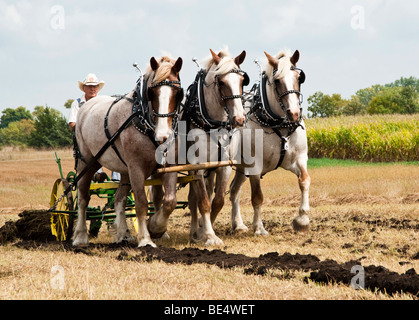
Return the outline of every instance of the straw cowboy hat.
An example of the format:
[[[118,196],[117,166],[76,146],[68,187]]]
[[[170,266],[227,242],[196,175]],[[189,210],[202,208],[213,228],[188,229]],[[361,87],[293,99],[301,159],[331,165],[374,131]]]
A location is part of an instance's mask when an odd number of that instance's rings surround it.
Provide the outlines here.
[[[90,86],[94,86],[98,85],[98,90],[100,91],[103,87],[105,83],[104,81],[99,81],[96,75],[92,73],[88,74],[83,82],[78,81],[78,84],[81,91],[84,91],[83,88],[84,85]]]

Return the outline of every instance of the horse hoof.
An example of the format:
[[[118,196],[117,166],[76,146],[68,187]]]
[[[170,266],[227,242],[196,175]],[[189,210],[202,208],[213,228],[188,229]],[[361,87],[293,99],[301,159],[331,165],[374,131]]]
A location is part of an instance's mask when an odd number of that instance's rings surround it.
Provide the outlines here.
[[[239,226],[233,227],[233,231],[236,233],[244,233],[248,232],[248,229],[244,224]]]
[[[79,232],[77,235],[77,232],[74,236],[73,240],[72,245],[76,247],[84,247],[89,245],[89,241],[88,237],[87,232],[83,233]]]
[[[293,220],[292,224],[294,231],[299,232],[309,231],[309,226],[310,222],[309,217],[306,215],[300,215],[302,216],[298,216]]]
[[[75,239],[74,241],[73,239],[72,245],[75,247],[87,247],[89,245],[89,241],[87,239],[87,241],[80,239]]]
[[[139,242],[138,247],[141,248],[139,247],[144,247],[148,245],[149,245],[155,248],[157,247],[151,240],[143,239]]]
[[[154,239],[165,239],[169,238],[170,240],[170,236],[167,233],[165,229],[163,232],[153,232],[149,231],[150,235],[151,238]],[[165,238],[165,234],[167,235]]]
[[[163,240],[170,240],[170,235],[166,232],[158,239]]]
[[[222,240],[216,236],[212,236],[214,237],[210,237],[206,240],[205,245],[206,246],[222,246],[224,244]]]
[[[268,236],[269,234],[263,227],[262,229],[258,229],[253,233],[257,236]]]

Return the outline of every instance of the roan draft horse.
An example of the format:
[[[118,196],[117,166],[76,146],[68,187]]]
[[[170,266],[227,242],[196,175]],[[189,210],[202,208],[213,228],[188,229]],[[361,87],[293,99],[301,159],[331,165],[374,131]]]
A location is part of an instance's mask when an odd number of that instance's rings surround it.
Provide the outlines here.
[[[200,156],[200,161],[219,161],[218,154],[222,152],[219,140],[213,137],[219,135],[228,135],[231,130],[243,126],[245,119],[243,104],[243,86],[249,84],[249,79],[246,73],[238,67],[244,62],[246,54],[245,50],[234,59],[226,48],[217,54],[211,50],[211,56],[204,60],[202,69],[198,73],[194,83],[188,88],[188,94],[185,104],[183,119],[187,121],[189,133],[196,129],[199,134],[193,146],[198,149],[200,154],[205,149],[204,159]],[[231,172],[231,167],[219,167],[210,173],[216,176],[216,191],[211,203],[213,185],[206,185],[203,179],[191,183],[188,197],[189,207],[191,214],[191,222],[190,241],[195,242],[202,242],[206,245],[220,245],[224,242],[216,236],[212,226],[211,217],[211,212],[220,210],[224,204],[225,188]],[[221,144],[228,149],[228,139],[226,143]],[[198,209],[202,217],[198,220]],[[204,171],[200,169],[199,174],[204,175]],[[210,150],[217,150],[215,153]]]
[[[86,210],[89,200],[89,188],[91,179],[96,171],[102,166],[121,174],[121,181],[115,196],[115,206],[116,218],[114,222],[115,235],[113,240],[118,243],[125,239],[131,238],[126,222],[125,207],[128,192],[132,189],[135,199],[135,207],[138,224],[138,246],[155,245],[151,239],[147,226],[148,201],[145,193],[144,182],[153,172],[156,167],[155,151],[159,144],[165,141],[171,133],[176,121],[179,107],[183,95],[179,75],[182,65],[182,58],[175,59],[165,56],[158,59],[152,58],[142,81],[138,81],[136,88],[127,95],[119,97],[100,96],[90,100],[80,109],[77,120],[76,136],[79,158],[77,162],[77,172],[87,171],[78,182],[78,217],[73,239],[73,245],[88,245],[88,237],[86,223]],[[176,174],[166,174],[162,177],[165,190],[164,209],[173,211],[176,205]],[[114,133],[118,131],[133,113],[139,113],[123,130],[108,149],[85,171],[89,163]]]
[[[263,166],[260,174],[250,175],[251,193],[251,200],[254,211],[253,228],[256,235],[267,235],[268,233],[264,228],[261,217],[263,200],[263,195],[261,187],[261,176],[280,167],[292,172],[298,177],[298,181],[301,192],[301,201],[298,215],[293,221],[294,230],[301,231],[309,228],[309,195],[310,177],[307,171],[307,139],[301,106],[302,100],[301,85],[305,80],[305,73],[295,66],[300,58],[298,49],[292,56],[281,51],[274,57],[265,52],[268,62],[261,74],[260,84],[254,93],[254,101],[245,127],[254,131],[259,129],[263,130],[263,158],[261,162]],[[238,165],[234,179],[230,186],[230,199],[232,203],[232,226],[233,230],[247,231],[248,229],[243,222],[240,212],[239,200],[241,187],[247,178],[244,173],[246,167]],[[260,143],[252,140],[252,150],[255,150],[255,143]]]

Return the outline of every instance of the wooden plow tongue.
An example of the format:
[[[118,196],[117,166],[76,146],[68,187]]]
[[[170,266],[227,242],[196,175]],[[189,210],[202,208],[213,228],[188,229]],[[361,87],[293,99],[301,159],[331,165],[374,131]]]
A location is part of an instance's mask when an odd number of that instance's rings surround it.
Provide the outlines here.
[[[157,173],[167,173],[172,172],[187,171],[191,171],[221,167],[228,166],[233,166],[237,164],[237,160],[227,160],[227,161],[205,162],[206,163],[191,164],[179,165],[167,167],[158,168]]]

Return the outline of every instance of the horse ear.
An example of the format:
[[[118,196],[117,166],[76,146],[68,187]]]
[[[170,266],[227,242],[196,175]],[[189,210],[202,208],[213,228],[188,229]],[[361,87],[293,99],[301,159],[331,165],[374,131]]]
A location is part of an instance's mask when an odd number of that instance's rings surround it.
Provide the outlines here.
[[[297,61],[298,62],[300,55],[298,50],[296,50],[293,55],[290,59],[292,64],[295,65],[296,65]]]
[[[158,69],[159,65],[155,58],[153,56],[150,60],[150,65],[153,71],[156,71]]]
[[[244,61],[246,56],[246,52],[244,49],[243,52],[238,56],[234,59],[235,62],[237,66],[241,65]]]
[[[273,68],[277,68],[278,66],[278,60],[274,58],[265,51],[264,52],[267,58],[269,63]]]
[[[173,74],[178,74],[180,71],[182,67],[183,61],[181,57],[179,57],[175,63],[172,68],[172,71],[175,73]]]
[[[221,60],[221,56],[220,58],[211,48],[210,51],[212,55],[212,57],[216,65],[217,63],[217,66],[220,62]]]

